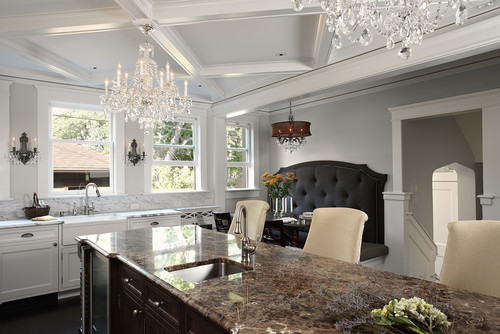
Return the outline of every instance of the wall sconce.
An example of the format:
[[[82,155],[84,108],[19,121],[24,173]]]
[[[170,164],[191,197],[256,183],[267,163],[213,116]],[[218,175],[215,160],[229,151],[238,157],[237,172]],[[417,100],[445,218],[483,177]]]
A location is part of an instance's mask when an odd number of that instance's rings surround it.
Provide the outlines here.
[[[12,138],[12,144],[11,151],[9,151],[9,157],[12,163],[18,165],[21,163],[25,165],[27,164],[30,165],[37,163],[40,155],[37,149],[37,141],[35,137],[33,145],[33,151],[28,150],[27,144],[29,140],[27,135],[24,131],[19,139],[20,143],[20,149],[18,150],[16,149],[15,138]]]
[[[143,150],[142,154],[139,153],[137,148],[138,144],[134,138],[131,143],[130,145],[129,143],[129,150],[126,156],[126,159],[127,165],[131,166],[133,165],[134,166],[138,164],[144,163],[146,155],[144,151],[144,144],[143,146]]]

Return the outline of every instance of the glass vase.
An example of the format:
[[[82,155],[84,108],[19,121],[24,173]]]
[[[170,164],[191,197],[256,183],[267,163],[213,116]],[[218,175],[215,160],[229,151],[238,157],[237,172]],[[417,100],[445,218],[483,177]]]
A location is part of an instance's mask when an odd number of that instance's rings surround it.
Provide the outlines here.
[[[275,218],[279,218],[283,217],[283,197],[273,198],[273,217]]]

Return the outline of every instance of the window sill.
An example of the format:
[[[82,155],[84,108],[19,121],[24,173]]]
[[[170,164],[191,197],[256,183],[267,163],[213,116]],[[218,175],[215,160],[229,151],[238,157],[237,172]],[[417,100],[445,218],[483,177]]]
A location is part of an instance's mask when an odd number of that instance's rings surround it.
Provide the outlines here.
[[[225,194],[226,192],[226,198],[232,198],[253,197],[257,198],[260,197],[260,189],[256,188],[241,188],[239,189],[226,189]]]

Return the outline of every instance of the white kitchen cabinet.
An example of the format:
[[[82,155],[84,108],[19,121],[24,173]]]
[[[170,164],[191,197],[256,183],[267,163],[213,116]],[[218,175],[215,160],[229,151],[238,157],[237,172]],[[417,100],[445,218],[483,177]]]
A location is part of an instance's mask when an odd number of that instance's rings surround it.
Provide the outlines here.
[[[146,217],[136,218],[129,218],[128,221],[129,229],[138,229],[152,227],[160,227],[180,225],[180,213],[178,214],[173,214],[161,216]]]
[[[61,278],[59,291],[63,291],[80,288],[80,268],[81,264],[78,255],[78,247],[75,237],[85,235],[98,234],[123,231],[127,230],[127,221],[125,218],[113,217],[113,220],[99,220],[99,216],[85,218],[63,217],[68,221],[61,225],[61,243],[60,274]],[[105,217],[101,219],[109,219]]]
[[[80,274],[81,262],[78,256],[78,250],[77,246],[61,246],[61,274],[60,291],[63,291],[80,287]]]
[[[59,264],[58,225],[50,225],[48,226],[41,226],[21,228],[11,228],[0,231],[0,303],[4,302],[58,291]]]

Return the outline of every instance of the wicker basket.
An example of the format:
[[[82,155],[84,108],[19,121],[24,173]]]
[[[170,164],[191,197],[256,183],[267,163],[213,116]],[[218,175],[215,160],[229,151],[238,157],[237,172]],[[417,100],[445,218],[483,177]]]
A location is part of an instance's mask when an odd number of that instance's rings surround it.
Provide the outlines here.
[[[38,197],[36,193],[34,193],[33,198],[33,206],[31,207],[24,207],[23,210],[25,211],[25,215],[27,219],[30,219],[42,216],[48,215],[50,210],[49,206],[40,207]]]
[[[42,216],[48,215],[50,210],[50,208],[48,205],[47,207],[43,207],[39,208],[35,207],[24,207],[23,210],[25,211],[25,215],[27,219],[30,219]]]

